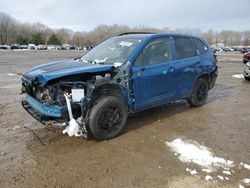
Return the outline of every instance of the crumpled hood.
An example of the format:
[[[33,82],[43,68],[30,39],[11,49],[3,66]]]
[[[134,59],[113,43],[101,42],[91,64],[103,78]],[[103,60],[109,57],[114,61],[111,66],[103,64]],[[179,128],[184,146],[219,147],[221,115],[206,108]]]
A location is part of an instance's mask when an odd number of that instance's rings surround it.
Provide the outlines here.
[[[33,68],[29,70],[24,74],[23,79],[27,78],[27,77],[32,80],[34,80],[40,83],[45,84],[49,81],[58,78],[71,75],[75,75],[83,73],[90,73],[106,71],[111,70],[113,66],[112,64],[102,65],[95,64],[78,61],[71,59],[67,59],[69,60],[58,61],[40,65]]]

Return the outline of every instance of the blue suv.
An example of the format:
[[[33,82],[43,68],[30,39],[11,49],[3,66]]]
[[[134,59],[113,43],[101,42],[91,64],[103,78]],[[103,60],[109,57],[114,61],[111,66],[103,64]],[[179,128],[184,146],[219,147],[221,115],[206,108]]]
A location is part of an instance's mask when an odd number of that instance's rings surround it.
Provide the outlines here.
[[[136,33],[124,33],[120,35],[112,37],[103,42],[79,58],[65,60],[37,66],[27,71],[22,78],[22,93],[26,93],[26,98],[22,102],[23,107],[34,117],[45,125],[68,126],[66,133],[72,127],[77,127],[77,135],[82,135],[86,136],[90,134],[98,140],[110,139],[118,135],[125,126],[128,115],[133,113],[161,105],[180,99],[186,99],[191,106],[197,107],[204,104],[208,95],[208,90],[214,87],[216,79],[218,74],[216,60],[208,44],[204,39],[194,36],[174,34]]]

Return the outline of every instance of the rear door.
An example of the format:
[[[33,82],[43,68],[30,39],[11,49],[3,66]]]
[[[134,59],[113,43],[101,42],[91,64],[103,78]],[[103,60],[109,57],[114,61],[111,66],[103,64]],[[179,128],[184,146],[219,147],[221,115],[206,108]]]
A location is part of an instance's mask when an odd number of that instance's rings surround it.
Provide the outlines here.
[[[151,40],[144,48],[140,54],[132,67],[134,88],[135,101],[135,105],[136,111],[138,111],[165,103],[173,98],[173,87],[171,75],[169,74],[170,64],[172,59],[171,42],[170,37],[160,38]]]
[[[173,90],[175,91],[175,95],[174,93],[176,99],[180,98],[184,98],[189,96],[191,94],[196,77],[197,73],[196,72],[196,68],[197,64],[200,64],[200,59],[195,50],[195,48],[190,37],[179,36],[175,36],[173,37],[174,45],[174,61],[172,61],[172,66],[174,70],[174,71],[171,72],[171,77],[173,78],[174,82]]]

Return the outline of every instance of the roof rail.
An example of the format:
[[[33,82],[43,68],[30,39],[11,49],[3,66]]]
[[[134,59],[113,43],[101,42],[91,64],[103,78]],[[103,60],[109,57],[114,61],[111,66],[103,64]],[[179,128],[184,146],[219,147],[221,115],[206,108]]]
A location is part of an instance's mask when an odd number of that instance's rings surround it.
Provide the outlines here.
[[[125,32],[118,35],[119,36],[127,35],[132,34],[158,34],[154,32],[140,32],[134,31],[136,32]]]

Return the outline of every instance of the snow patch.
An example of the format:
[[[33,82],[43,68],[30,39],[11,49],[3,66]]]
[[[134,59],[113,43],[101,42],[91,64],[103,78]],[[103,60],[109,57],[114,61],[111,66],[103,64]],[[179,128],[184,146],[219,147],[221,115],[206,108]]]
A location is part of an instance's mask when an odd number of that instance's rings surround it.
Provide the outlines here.
[[[221,180],[224,180],[224,177],[220,175],[216,176]]]
[[[250,169],[250,165],[246,164],[244,164],[244,168],[248,169],[249,171]]]
[[[165,144],[171,148],[171,149],[174,153],[174,155],[178,157],[181,162],[186,163],[193,163],[200,166],[201,167],[201,171],[206,173],[208,173],[204,175],[204,179],[207,181],[214,181],[212,182],[225,181],[223,180],[229,181],[231,176],[235,174],[234,167],[240,169],[245,168],[249,170],[250,169],[250,165],[245,163],[241,162],[236,166],[234,162],[233,161],[218,157],[215,156],[210,149],[192,140],[186,140],[179,138],[170,142],[166,141]],[[240,180],[239,187],[242,188],[250,186],[250,180],[249,178],[245,178]],[[193,169],[186,168],[186,171],[193,175],[198,173],[196,169],[192,170]],[[220,172],[220,174],[215,174],[215,172]]]
[[[229,168],[234,166],[234,162],[229,160],[225,160],[225,159],[213,156],[213,152],[212,154],[207,147],[198,144],[197,142],[193,141],[183,141],[183,140],[179,138],[180,139],[176,139],[171,142],[166,142],[166,146],[167,145],[175,152],[179,154],[178,158],[183,162],[186,163],[192,162],[201,166],[203,166],[212,171],[215,171],[215,167]]]
[[[245,185],[250,186],[250,179],[246,178],[245,177],[242,181]]]
[[[14,126],[12,129],[14,130],[22,128],[21,126]]]
[[[206,175],[205,178],[206,181],[213,180],[212,176],[208,175]]]
[[[194,175],[198,173],[196,170],[197,169],[192,170],[188,168],[186,168],[187,173],[188,172],[192,175]]]
[[[222,171],[222,173],[229,175],[231,175],[231,172],[229,171]]]
[[[250,165],[242,163],[243,162],[240,162],[239,167],[243,167],[249,170],[250,170]]]
[[[243,74],[236,74],[231,77],[235,78],[244,78]]]
[[[209,169],[202,169],[203,172],[210,173],[213,171]]]

